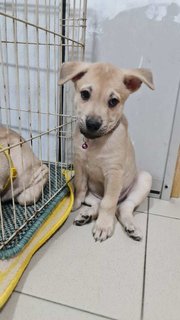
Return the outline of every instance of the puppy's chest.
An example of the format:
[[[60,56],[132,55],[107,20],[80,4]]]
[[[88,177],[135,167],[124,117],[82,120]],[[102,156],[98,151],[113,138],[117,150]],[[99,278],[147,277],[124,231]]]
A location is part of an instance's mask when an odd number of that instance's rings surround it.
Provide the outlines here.
[[[98,164],[101,160],[102,162],[102,156],[100,152],[99,153],[98,149],[89,145],[88,145],[87,149],[82,149],[81,152],[81,158],[85,160],[84,161],[88,163],[89,165],[93,163],[97,163]]]
[[[86,148],[83,148],[83,146],[79,146],[77,151],[78,157],[82,164],[86,170],[87,174],[90,176],[97,176],[101,179],[103,177],[105,168],[106,167],[107,155],[106,153],[102,152],[102,149],[100,148],[92,142],[87,142],[87,144]]]

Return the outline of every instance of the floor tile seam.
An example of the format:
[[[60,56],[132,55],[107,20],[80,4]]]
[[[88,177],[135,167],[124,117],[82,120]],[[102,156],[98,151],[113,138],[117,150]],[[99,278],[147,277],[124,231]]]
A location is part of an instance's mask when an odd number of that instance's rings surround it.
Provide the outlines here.
[[[148,240],[149,223],[149,210],[150,202],[150,198],[148,198],[147,211],[146,229],[146,231],[145,245],[144,256],[144,260],[143,271],[143,275],[142,292],[141,307],[141,311],[140,318],[142,320],[144,319],[144,308],[145,294],[146,278],[147,259]]]
[[[149,216],[156,216],[164,218],[176,220],[180,220],[180,216],[179,218],[177,217],[169,216],[165,215],[158,213],[160,214],[156,213],[149,212]]]
[[[64,307],[74,310],[82,312],[99,317],[100,318],[110,320],[119,320],[116,318],[111,318],[105,315],[96,313],[83,309],[77,308],[73,306],[65,304],[59,302],[44,298],[40,296],[33,295],[28,293],[17,290],[13,291],[19,294],[23,294],[22,295],[26,296],[39,300],[47,302]]]

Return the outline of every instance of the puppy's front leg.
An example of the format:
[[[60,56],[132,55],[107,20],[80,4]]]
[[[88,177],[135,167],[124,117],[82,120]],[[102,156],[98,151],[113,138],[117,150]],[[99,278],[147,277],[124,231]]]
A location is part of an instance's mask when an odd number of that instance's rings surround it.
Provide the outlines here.
[[[84,202],[87,191],[87,175],[85,170],[78,161],[76,161],[74,162],[75,172],[74,184],[75,190],[75,199],[72,211],[76,210],[81,207],[82,202]]]
[[[100,205],[99,213],[98,218],[95,224],[92,232],[95,239],[96,240],[103,241],[112,236],[114,228],[114,223],[116,210],[119,196],[121,192],[122,186],[122,172],[118,170],[112,170],[112,171],[108,173],[105,179],[105,193]]]

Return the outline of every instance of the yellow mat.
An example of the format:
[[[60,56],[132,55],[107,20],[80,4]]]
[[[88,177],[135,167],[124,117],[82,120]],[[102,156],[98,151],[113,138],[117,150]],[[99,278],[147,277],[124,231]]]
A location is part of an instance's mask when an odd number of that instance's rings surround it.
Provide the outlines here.
[[[0,263],[0,307],[1,309],[12,293],[24,271],[31,259],[34,253],[49,239],[64,222],[67,218],[71,211],[74,200],[73,192],[71,184],[68,184],[70,191],[70,195],[67,196],[56,206],[51,214],[44,223],[38,230],[25,247],[17,256],[11,259],[7,260],[1,260]],[[67,172],[66,177],[67,179]]]

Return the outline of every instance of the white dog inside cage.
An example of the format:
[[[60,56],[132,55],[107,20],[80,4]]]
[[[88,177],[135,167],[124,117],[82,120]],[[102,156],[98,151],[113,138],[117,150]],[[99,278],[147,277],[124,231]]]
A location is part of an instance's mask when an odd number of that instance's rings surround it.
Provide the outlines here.
[[[0,169],[0,195],[3,202],[8,200],[13,199],[17,202],[22,205],[29,205],[37,202],[41,195],[43,191],[44,187],[48,180],[48,169],[47,165],[43,164],[34,154],[28,143],[18,134],[14,131],[0,125],[0,140],[1,144],[0,161],[1,164]]]

